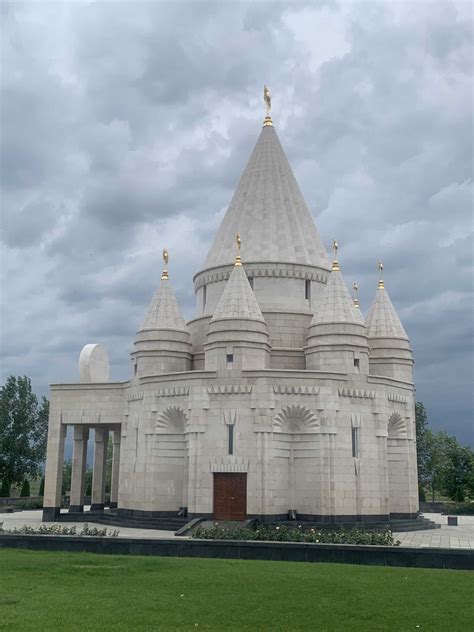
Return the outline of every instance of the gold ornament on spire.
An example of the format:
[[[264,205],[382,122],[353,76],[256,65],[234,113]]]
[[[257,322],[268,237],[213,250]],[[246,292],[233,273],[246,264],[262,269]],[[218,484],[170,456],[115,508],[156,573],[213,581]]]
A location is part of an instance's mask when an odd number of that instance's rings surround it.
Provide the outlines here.
[[[354,295],[353,296],[353,303],[356,308],[360,308],[360,306],[358,298],[358,285],[355,281],[352,286]]]
[[[333,242],[333,250],[334,258],[332,266],[332,271],[338,271],[340,270],[338,261],[337,257],[338,251],[338,243],[334,237]]]
[[[263,96],[266,108],[266,115],[263,124],[264,128],[266,126],[273,126],[273,124],[272,119],[270,114],[271,106],[271,94],[269,88],[265,85],[264,84],[264,89]]]
[[[165,248],[162,253],[163,260],[165,265],[162,273],[161,280],[168,280],[168,272],[167,268],[169,260],[169,254],[167,249]]]
[[[242,266],[240,253],[241,247],[242,242],[240,234],[236,234],[237,254],[235,261],[235,266]]]
[[[378,263],[379,274],[380,276],[378,284],[378,288],[380,289],[384,289],[383,270],[384,268],[383,263],[380,259]]]

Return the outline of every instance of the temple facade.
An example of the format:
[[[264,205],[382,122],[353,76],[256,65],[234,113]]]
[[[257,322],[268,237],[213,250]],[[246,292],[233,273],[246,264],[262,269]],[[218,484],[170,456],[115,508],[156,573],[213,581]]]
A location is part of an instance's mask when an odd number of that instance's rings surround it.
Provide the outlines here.
[[[204,264],[194,277],[198,315],[189,322],[185,322],[171,285],[166,250],[163,276],[133,342],[131,378],[120,382],[109,382],[107,352],[98,344],[87,345],[81,352],[77,384],[52,384],[43,519],[52,520],[59,518],[66,428],[73,425],[73,454],[70,513],[83,512],[87,445],[90,430],[94,430],[92,511],[104,511],[106,453],[110,435],[114,444],[110,511],[125,518],[181,516],[233,520],[255,517],[267,521],[295,518],[325,522],[378,521],[415,517],[418,510],[413,363],[408,337],[392,304],[381,275],[372,305],[365,319],[343,280],[336,245],[330,261],[267,111],[262,130]]]

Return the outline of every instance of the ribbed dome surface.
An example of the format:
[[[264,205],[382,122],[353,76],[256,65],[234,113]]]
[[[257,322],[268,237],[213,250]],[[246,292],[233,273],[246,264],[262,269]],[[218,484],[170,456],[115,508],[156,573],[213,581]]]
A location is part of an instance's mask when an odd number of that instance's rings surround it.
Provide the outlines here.
[[[168,279],[163,279],[160,285],[156,291],[150,304],[147,313],[139,331],[150,330],[165,329],[188,332],[188,329],[180,309],[172,287]]]
[[[400,320],[385,288],[378,288],[373,302],[367,315],[366,322],[369,338],[399,338],[408,340],[407,334]]]
[[[261,311],[242,265],[235,265],[215,310],[211,322],[224,319],[234,319],[253,320],[265,322]]]
[[[287,262],[304,264],[328,268],[328,258],[312,217],[302,195],[274,128],[269,126],[263,128],[204,264],[204,269],[232,263],[232,254],[235,250],[235,236],[238,232],[242,237],[242,256],[245,262]]]

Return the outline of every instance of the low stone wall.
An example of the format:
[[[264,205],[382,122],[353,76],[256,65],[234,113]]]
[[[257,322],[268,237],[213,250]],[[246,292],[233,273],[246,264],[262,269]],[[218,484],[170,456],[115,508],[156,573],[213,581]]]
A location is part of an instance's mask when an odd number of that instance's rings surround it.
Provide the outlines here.
[[[152,555],[161,556],[262,560],[341,563],[407,567],[441,568],[474,570],[474,551],[465,549],[440,549],[374,546],[290,543],[278,542],[219,541],[203,540],[113,538],[107,537],[52,536],[0,534],[0,548],[16,548],[20,549],[131,555]]]

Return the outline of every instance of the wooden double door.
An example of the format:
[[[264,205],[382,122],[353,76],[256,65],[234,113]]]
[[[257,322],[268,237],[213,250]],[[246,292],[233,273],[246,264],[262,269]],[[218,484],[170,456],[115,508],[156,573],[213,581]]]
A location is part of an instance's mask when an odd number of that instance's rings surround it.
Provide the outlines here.
[[[247,475],[244,473],[214,473],[214,489],[213,518],[216,520],[227,520],[240,521],[245,520],[246,516],[247,484]]]

